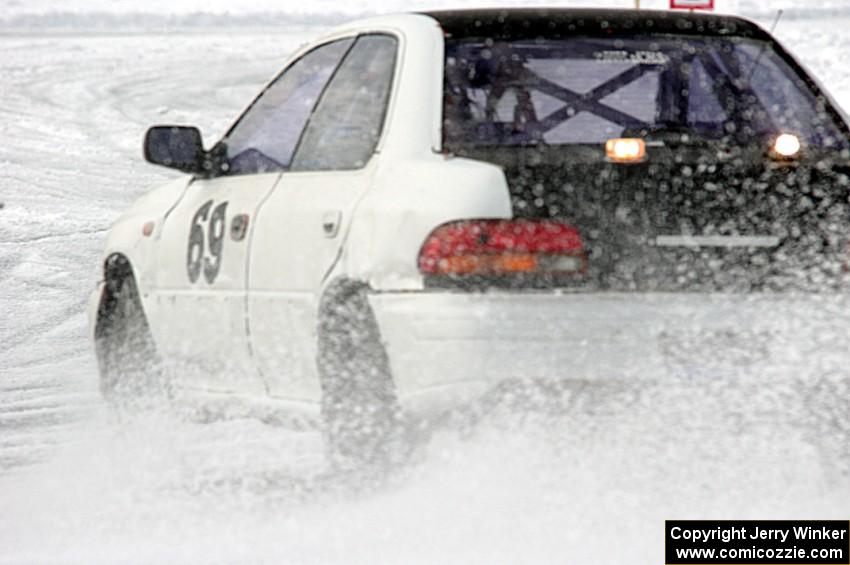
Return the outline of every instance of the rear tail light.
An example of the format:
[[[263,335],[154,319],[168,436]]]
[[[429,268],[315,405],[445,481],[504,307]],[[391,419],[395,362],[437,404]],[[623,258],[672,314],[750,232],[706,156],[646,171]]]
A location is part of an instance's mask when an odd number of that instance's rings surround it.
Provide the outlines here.
[[[579,232],[572,226],[556,221],[469,220],[445,224],[439,227],[426,239],[419,256],[419,269],[426,275],[489,275],[549,273],[578,274],[585,272],[587,261]]]

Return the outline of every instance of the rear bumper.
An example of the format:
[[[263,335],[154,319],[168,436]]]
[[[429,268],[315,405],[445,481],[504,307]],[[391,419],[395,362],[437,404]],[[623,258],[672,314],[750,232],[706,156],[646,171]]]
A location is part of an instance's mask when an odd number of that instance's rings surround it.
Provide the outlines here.
[[[658,372],[657,358],[646,355],[647,344],[637,336],[648,334],[645,314],[635,310],[635,305],[624,297],[608,299],[604,308],[586,296],[545,293],[521,293],[487,294],[435,293],[376,294],[371,300],[389,356],[399,395],[404,404],[443,405],[466,401],[481,395],[500,382],[515,379],[605,380],[642,378]]]
[[[730,376],[753,378],[797,378],[809,373],[846,371],[850,338],[850,298],[842,296],[792,297],[780,295],[747,295],[512,292],[479,294],[456,292],[408,292],[377,294],[370,298],[389,357],[401,403],[418,408],[466,402],[505,380],[548,380],[616,383],[656,382],[670,378],[706,379]]]

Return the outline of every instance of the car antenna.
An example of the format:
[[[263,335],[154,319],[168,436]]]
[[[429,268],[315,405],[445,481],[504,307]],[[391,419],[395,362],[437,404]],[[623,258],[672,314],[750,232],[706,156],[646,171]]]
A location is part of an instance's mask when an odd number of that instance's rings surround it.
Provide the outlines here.
[[[780,22],[782,17],[784,14],[784,9],[779,9],[778,8],[777,13],[773,23],[770,29],[770,33],[773,34],[777,28]]]
[[[747,81],[750,82],[755,72],[759,65],[763,55],[769,43],[765,43],[761,48],[759,52],[747,77]],[[777,11],[776,16],[772,25],[770,29],[770,34],[773,35],[779,24],[784,13],[784,10],[780,8]]]

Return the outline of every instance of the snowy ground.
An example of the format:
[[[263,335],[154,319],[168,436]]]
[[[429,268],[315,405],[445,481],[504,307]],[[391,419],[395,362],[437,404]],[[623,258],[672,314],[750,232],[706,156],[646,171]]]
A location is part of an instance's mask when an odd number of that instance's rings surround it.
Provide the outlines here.
[[[324,481],[316,438],[247,420],[201,424],[163,416],[119,425],[99,402],[94,362],[86,335],[83,305],[97,278],[97,256],[109,223],[148,186],[163,181],[169,173],[143,164],[139,145],[146,126],[156,122],[198,123],[209,137],[219,133],[295,46],[323,27],[196,29],[186,34],[133,31],[105,33],[7,24],[0,33],[0,203],[0,352],[0,562],[541,563],[661,563],[664,518],[848,518],[850,487],[845,460],[818,447],[799,424],[804,409],[794,397],[726,382],[698,391],[664,391],[600,411],[587,408],[555,422],[509,415],[465,434],[446,429],[424,446],[415,463],[365,490]],[[779,33],[848,108],[850,101],[848,18],[789,20]],[[0,2],[9,17],[50,11],[48,2],[7,2]],[[122,4],[94,3],[97,9]]]

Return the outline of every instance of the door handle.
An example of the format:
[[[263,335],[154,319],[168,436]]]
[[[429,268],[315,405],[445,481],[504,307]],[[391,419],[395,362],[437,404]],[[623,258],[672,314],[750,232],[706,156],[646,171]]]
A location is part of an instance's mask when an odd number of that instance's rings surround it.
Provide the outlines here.
[[[328,211],[323,214],[322,221],[322,228],[326,237],[330,238],[334,238],[338,233],[342,215],[340,211],[335,210],[333,211]]]

